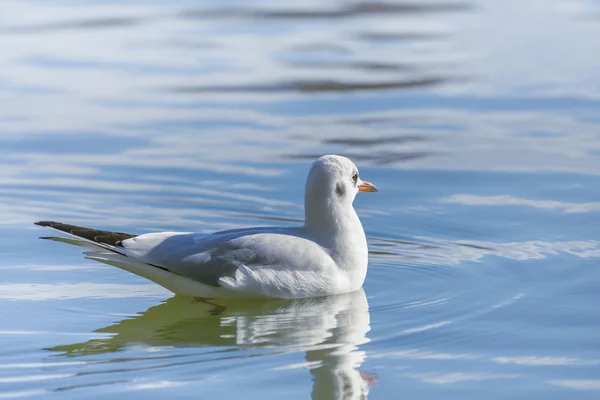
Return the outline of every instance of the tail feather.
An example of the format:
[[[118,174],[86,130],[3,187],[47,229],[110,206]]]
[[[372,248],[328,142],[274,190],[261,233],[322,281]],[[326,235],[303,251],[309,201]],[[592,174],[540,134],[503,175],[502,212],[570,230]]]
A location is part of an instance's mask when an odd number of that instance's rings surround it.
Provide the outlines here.
[[[100,249],[107,250],[124,257],[129,257],[125,249],[122,244],[122,241],[137,236],[135,235],[119,232],[113,232],[83,227],[51,221],[40,221],[33,224],[54,229],[72,236],[72,238],[50,237],[40,237],[46,239],[62,242],[87,248],[97,252]],[[154,264],[141,262],[144,264],[171,273],[167,268]]]
[[[51,221],[41,221],[34,224],[54,229],[72,236],[73,237],[40,237],[45,239],[83,247],[86,258],[106,264],[114,266],[150,280],[175,293],[195,295],[199,283],[174,273],[163,267],[157,265],[145,263],[127,255],[121,243],[123,240],[135,237],[135,235],[118,232],[112,232],[88,228]],[[208,294],[213,288],[208,287]]]
[[[73,237],[74,238],[64,237],[56,237],[48,236],[39,238],[42,239],[65,243],[77,246],[94,251],[112,251],[103,246],[99,244],[93,243],[89,240],[85,240]]]

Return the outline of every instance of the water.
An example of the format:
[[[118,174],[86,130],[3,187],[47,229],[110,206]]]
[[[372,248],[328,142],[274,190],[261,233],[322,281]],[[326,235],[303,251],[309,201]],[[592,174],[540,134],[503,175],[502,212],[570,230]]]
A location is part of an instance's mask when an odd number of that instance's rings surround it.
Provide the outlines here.
[[[97,398],[261,398],[268,399],[427,398],[597,398],[600,394],[599,228],[600,114],[600,5],[595,1],[361,2],[273,2],[43,1],[25,1],[3,3],[0,18],[0,271],[0,397]],[[33,220],[48,219],[132,233],[176,229],[206,231],[252,225],[287,225],[301,221],[303,184],[311,160],[322,153],[342,153],[355,159],[363,177],[377,184],[380,193],[358,196],[356,205],[370,241],[370,267],[364,291],[331,298],[297,301],[229,302],[226,313],[212,317],[207,306],[172,294],[129,273],[84,259],[76,247],[37,239],[48,232],[32,225]]]

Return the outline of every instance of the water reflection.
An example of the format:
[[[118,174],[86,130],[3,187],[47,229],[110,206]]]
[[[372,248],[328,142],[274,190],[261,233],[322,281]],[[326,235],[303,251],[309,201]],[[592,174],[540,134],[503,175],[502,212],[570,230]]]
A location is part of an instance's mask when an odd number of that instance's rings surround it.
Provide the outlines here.
[[[177,86],[172,88],[173,91],[181,93],[230,93],[241,92],[245,93],[256,92],[287,92],[291,91],[304,92],[335,92],[367,90],[403,89],[432,86],[444,82],[447,78],[434,77],[429,78],[404,80],[398,80],[382,82],[346,82],[331,80],[319,80],[285,81],[272,83],[237,85],[228,85],[230,84],[218,85],[196,86],[188,84],[184,86]]]
[[[258,301],[225,300],[221,303],[227,307],[223,314],[216,316],[209,315],[207,305],[196,302],[191,297],[175,296],[131,319],[125,319],[114,325],[99,329],[97,333],[114,335],[107,338],[93,339],[86,342],[53,347],[47,350],[63,353],[70,356],[87,356],[117,352],[128,347],[147,346],[150,351],[160,347],[223,347],[236,346],[239,350],[275,348],[277,353],[305,352],[306,363],[278,366],[279,370],[308,367],[313,379],[312,399],[365,399],[373,377],[359,369],[365,358],[365,353],[358,350],[358,346],[369,341],[366,335],[370,328],[370,319],[367,299],[364,290],[348,294],[316,299]],[[232,358],[231,348],[219,353],[222,357]],[[247,356],[241,354],[233,357],[242,360]]]
[[[181,14],[183,18],[202,19],[219,17],[226,18],[245,18],[275,20],[303,20],[355,18],[369,16],[388,16],[392,14],[402,14],[448,12],[468,11],[473,7],[467,3],[433,3],[366,1],[351,4],[343,3],[328,9],[303,7],[270,8],[264,7],[259,8],[227,7],[219,9],[190,9]]]

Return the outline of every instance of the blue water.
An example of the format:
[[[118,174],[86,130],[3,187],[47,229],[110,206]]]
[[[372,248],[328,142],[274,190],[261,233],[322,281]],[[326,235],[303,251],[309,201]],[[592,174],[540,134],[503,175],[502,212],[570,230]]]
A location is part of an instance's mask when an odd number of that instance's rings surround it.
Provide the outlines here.
[[[3,3],[0,24],[0,352],[0,398],[228,398],[299,399],[492,398],[597,399],[600,394],[600,85],[600,5],[593,1],[370,2],[202,2],[27,0]],[[376,183],[380,193],[359,195],[355,203],[369,240],[370,264],[364,291],[336,297],[296,301],[228,302],[224,314],[211,316],[207,305],[171,293],[137,276],[88,260],[73,246],[37,239],[51,233],[31,224],[44,219],[136,234],[160,230],[210,231],[244,226],[300,224],[304,183],[312,159],[324,153],[345,154],[356,162],[363,178]]]

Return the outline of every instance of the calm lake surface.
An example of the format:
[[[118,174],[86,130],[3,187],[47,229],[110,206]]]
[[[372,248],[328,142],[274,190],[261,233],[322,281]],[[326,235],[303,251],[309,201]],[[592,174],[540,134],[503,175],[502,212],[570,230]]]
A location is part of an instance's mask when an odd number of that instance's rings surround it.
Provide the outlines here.
[[[517,399],[599,399],[600,387],[600,2],[589,0],[363,2],[321,1],[260,2],[250,1],[21,1],[1,2],[0,27],[0,398],[112,399],[117,398],[380,399]],[[79,248],[37,238],[52,233],[31,224],[46,219],[137,234],[158,230],[210,231],[244,226],[296,224],[302,222],[304,182],[312,159],[326,153],[346,154],[358,164],[362,177],[378,185],[380,193],[358,196],[355,204],[369,239],[370,265],[364,291],[325,299],[229,303],[223,315],[210,315],[208,306],[173,294],[137,276],[84,258]]]

